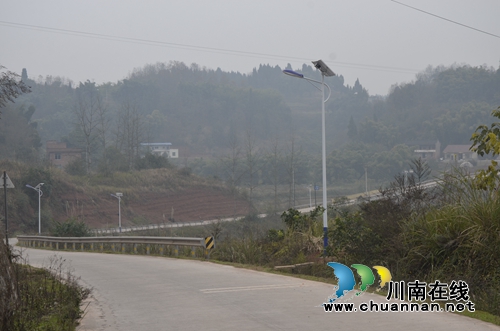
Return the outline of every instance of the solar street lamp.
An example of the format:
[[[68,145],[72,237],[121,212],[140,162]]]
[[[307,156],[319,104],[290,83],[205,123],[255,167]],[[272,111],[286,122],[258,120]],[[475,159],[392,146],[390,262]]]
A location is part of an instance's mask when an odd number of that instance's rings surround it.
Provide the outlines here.
[[[292,70],[283,70],[283,73],[293,77],[298,78],[304,79],[309,82],[314,83],[321,84],[322,100],[322,166],[323,196],[323,205],[324,209],[323,218],[324,242],[324,256],[326,256],[326,249],[328,245],[328,238],[327,195],[326,172],[326,167],[325,124],[325,104],[331,96],[331,89],[328,85],[324,83],[324,77],[335,76],[335,73],[321,60],[312,62],[315,68],[317,68],[321,73],[322,79],[319,81],[309,78],[305,77],[304,75],[299,73]],[[329,92],[327,97],[325,100],[325,85]],[[316,85],[312,85],[319,89]]]
[[[121,233],[121,198],[123,195],[123,193],[115,193],[117,194],[112,194],[110,195],[118,199],[119,203],[119,214],[118,212],[119,220],[119,233]]]
[[[41,232],[41,199],[40,199],[43,194],[43,193],[40,187],[44,185],[44,183],[40,183],[34,187],[28,184],[27,183],[26,187],[33,189],[38,192],[39,197],[38,198],[38,217],[39,229],[38,233],[40,236]]]

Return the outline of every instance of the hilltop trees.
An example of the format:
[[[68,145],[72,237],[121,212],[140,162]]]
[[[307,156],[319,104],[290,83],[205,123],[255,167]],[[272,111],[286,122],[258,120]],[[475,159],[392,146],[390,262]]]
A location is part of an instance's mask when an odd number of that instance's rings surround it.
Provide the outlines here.
[[[0,65],[0,81],[0,108],[5,107],[8,102],[14,102],[14,98],[15,99],[22,94],[30,92],[30,87],[26,85],[23,81],[19,79],[19,75],[13,72],[9,71],[3,71],[6,68]]]

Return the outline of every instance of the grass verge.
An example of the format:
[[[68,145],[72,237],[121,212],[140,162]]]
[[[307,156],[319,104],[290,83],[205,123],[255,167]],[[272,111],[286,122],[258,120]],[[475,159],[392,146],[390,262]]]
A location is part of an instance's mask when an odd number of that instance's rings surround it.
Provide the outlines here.
[[[18,285],[20,303],[13,316],[9,330],[15,331],[20,330],[46,330],[61,331],[74,330],[78,324],[78,320],[83,316],[84,311],[81,310],[80,306],[82,302],[90,293],[90,289],[83,288],[77,283],[78,279],[73,276],[71,272],[64,265],[64,260],[59,257],[54,257],[49,260],[49,265],[45,268],[36,268],[29,265],[24,261],[18,262],[14,264]]]

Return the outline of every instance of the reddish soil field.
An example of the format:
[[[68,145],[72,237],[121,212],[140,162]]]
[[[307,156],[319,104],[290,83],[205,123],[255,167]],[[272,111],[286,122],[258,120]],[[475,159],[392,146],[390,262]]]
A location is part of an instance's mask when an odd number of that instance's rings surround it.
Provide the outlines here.
[[[239,197],[234,198],[228,192],[203,188],[199,188],[173,193],[163,193],[145,192],[136,197],[129,197],[125,194],[121,201],[122,227],[130,226],[136,224],[154,224],[166,222],[172,222],[172,213],[174,222],[184,222],[206,220],[246,215],[250,210],[249,202]],[[62,207],[61,212],[53,216],[58,221],[64,221],[70,217],[78,216],[82,220],[91,228],[105,228],[118,226],[118,200],[112,196],[101,198],[98,202],[82,193],[68,193],[56,198]]]

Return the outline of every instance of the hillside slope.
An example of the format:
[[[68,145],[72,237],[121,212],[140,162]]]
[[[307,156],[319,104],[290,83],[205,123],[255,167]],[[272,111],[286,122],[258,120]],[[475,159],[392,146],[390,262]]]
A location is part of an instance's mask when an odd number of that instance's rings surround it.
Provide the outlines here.
[[[40,183],[45,183],[42,187],[43,194],[41,198],[42,233],[47,233],[54,221],[61,222],[73,217],[83,221],[91,228],[99,228],[118,227],[118,200],[110,195],[119,192],[124,193],[121,201],[122,227],[137,224],[156,224],[164,222],[186,222],[245,215],[252,209],[250,203],[240,195],[234,194],[219,181],[204,179],[176,169],[162,169],[146,170],[127,173],[116,173],[110,177],[82,177],[70,176],[59,169],[41,167],[33,168],[17,162],[1,161],[0,168],[5,170],[15,185],[15,189],[8,189],[8,216],[10,233],[36,233],[38,229],[38,195],[33,189],[27,188],[26,184],[34,186]],[[4,215],[2,203],[1,220]]]

